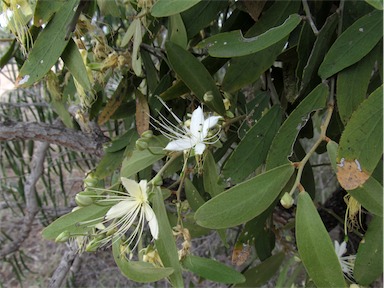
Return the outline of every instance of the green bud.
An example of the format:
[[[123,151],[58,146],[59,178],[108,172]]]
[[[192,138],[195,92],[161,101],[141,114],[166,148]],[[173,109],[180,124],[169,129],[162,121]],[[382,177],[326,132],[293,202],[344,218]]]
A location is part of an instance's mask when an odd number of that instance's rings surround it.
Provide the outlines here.
[[[94,252],[100,247],[101,243],[99,239],[96,238],[92,240],[86,245],[85,251],[90,252]]]
[[[98,185],[99,181],[99,179],[92,174],[94,173],[91,173],[87,175],[83,182],[84,182],[85,187],[96,187]]]
[[[161,186],[163,185],[163,181],[161,176],[160,175],[156,175],[153,179],[153,184],[156,186]]]
[[[205,102],[209,102],[213,101],[214,98],[213,95],[212,91],[208,91],[204,94],[203,98]]]
[[[81,192],[75,196],[75,202],[76,202],[78,206],[84,207],[93,204],[94,201],[93,201],[92,197],[86,196],[88,195],[80,194]]]
[[[141,134],[141,138],[147,139],[151,139],[153,136],[153,131],[151,130],[147,130],[145,131]]]
[[[226,112],[226,116],[229,118],[234,118],[234,114],[230,111],[228,109]]]
[[[65,231],[61,233],[55,238],[55,242],[66,242],[70,237],[70,233],[67,231]]]
[[[281,199],[280,202],[283,207],[287,209],[291,208],[294,202],[294,201],[291,195],[287,192],[286,192]]]
[[[144,150],[148,148],[148,143],[143,139],[139,138],[136,142],[136,149],[140,151]]]

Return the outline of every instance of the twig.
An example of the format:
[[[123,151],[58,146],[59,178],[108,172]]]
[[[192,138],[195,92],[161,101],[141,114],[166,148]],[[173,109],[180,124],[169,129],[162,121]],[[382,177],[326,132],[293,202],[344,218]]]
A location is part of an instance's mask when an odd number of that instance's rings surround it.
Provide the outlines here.
[[[52,276],[48,285],[49,288],[58,288],[62,286],[64,281],[66,278],[71,268],[78,256],[77,250],[74,246],[76,242],[71,242],[68,247],[67,251],[64,254],[58,266]]]
[[[314,22],[308,5],[307,0],[302,0],[304,10],[306,14],[306,18],[307,18],[312,29],[315,35],[317,36],[319,32]]]
[[[3,258],[8,255],[18,250],[21,245],[29,235],[32,227],[33,222],[38,211],[38,204],[36,198],[36,184],[38,180],[42,174],[44,169],[43,164],[45,159],[46,153],[49,147],[49,143],[43,142],[37,145],[36,151],[33,156],[31,163],[31,173],[26,179],[24,189],[24,193],[26,200],[26,214],[24,218],[23,225],[21,228],[17,238],[12,242],[4,246],[0,251],[0,258]]]
[[[85,134],[85,133],[57,125],[53,124],[33,122],[20,122],[6,121],[4,122],[0,122],[0,141],[27,140],[34,140],[47,142],[51,144],[56,144],[70,149],[76,151],[92,154],[99,156],[103,156],[103,151],[102,144],[108,141],[107,138],[100,135],[92,134]]]

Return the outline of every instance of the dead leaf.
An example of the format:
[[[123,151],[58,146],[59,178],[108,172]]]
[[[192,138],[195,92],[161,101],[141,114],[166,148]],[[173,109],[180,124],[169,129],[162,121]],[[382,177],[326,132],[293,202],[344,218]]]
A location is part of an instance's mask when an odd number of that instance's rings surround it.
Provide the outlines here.
[[[243,243],[237,243],[234,247],[232,255],[232,264],[239,266],[245,263],[249,256],[251,251],[251,246],[247,244]]]
[[[365,183],[370,176],[362,170],[359,163],[357,159],[353,161],[349,160],[345,160],[344,157],[337,166],[337,178],[341,186],[346,190],[352,190],[357,188]]]
[[[149,114],[150,114],[148,103],[146,98],[141,92],[137,90],[135,94],[136,96],[136,126],[138,134],[141,135],[143,132],[149,130],[150,120]]]

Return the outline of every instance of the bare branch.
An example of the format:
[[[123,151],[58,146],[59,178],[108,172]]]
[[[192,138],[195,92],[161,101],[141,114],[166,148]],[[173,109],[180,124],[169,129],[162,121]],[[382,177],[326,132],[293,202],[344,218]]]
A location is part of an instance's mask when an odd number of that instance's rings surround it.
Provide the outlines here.
[[[43,142],[38,143],[37,147],[32,159],[31,164],[31,173],[26,179],[24,188],[24,192],[26,200],[26,212],[23,223],[17,238],[12,242],[2,247],[0,251],[0,258],[3,258],[8,255],[18,250],[21,245],[29,235],[32,227],[33,222],[38,211],[39,210],[36,198],[36,184],[43,172],[44,167],[43,164],[45,159],[46,153],[49,147],[49,143]]]
[[[54,124],[41,123],[35,122],[20,122],[6,121],[4,122],[0,122],[0,141],[25,140],[34,140],[46,142],[59,145],[75,151],[86,153],[94,154],[102,157],[103,153],[102,145],[109,140],[104,135],[94,134],[88,134]]]
[[[52,276],[48,285],[49,288],[57,288],[61,287],[69,272],[74,262],[78,257],[78,255],[74,246],[74,240],[69,246],[67,251],[64,254],[59,264]]]

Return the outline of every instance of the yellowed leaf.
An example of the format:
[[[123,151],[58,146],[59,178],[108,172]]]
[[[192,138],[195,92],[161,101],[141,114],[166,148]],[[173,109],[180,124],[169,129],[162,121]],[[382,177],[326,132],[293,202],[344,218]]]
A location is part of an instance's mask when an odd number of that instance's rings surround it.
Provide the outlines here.
[[[359,161],[356,159],[353,161],[342,158],[340,162],[337,166],[337,178],[341,186],[346,190],[352,190],[357,188],[364,184],[370,176],[365,172],[361,168]]]
[[[249,256],[251,251],[251,246],[247,244],[243,243],[236,243],[236,244],[233,249],[232,258],[232,264],[237,265],[235,266],[240,266],[245,263]]]

